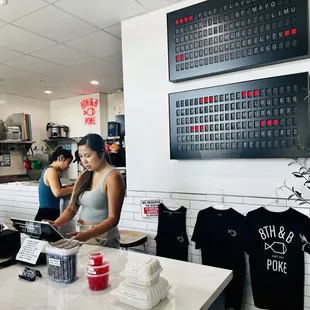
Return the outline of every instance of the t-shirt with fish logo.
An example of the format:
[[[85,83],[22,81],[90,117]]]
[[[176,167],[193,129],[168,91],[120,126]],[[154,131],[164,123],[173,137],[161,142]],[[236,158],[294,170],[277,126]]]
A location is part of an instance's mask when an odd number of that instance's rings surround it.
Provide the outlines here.
[[[283,310],[304,310],[304,252],[307,244],[307,240],[310,240],[310,218],[291,208],[283,212],[272,212],[262,207],[247,213],[247,242],[246,249],[249,255],[251,279],[254,301],[255,306],[262,309]]]
[[[206,265],[233,270],[233,278],[225,290],[225,304],[226,308],[232,308],[236,310],[240,310],[243,292],[245,269],[245,257],[244,253],[245,243],[245,237],[244,233],[245,227],[245,217],[231,208],[224,210],[218,210],[212,207],[199,211],[192,238],[196,245],[196,249],[201,249],[202,255],[202,263]]]

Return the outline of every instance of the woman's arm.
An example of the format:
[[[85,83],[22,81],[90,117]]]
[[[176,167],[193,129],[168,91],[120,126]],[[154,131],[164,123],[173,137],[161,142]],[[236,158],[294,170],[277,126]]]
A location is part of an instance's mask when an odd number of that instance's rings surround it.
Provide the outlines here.
[[[58,227],[68,223],[69,221],[73,219],[77,212],[79,208],[79,205],[74,205],[73,201],[76,193],[76,190],[77,186],[79,183],[80,176],[79,175],[75,183],[70,201],[67,207],[58,218],[54,221],[53,225],[54,227]]]
[[[72,233],[72,235],[76,235],[76,239],[81,241],[85,241],[102,234],[117,226],[119,222],[124,198],[125,194],[125,186],[123,178],[119,171],[116,170],[111,172],[108,176],[106,180],[106,191],[108,199],[109,207],[108,214],[108,218],[99,224],[87,231],[86,232]]]
[[[46,175],[48,184],[49,185],[54,196],[58,198],[66,196],[72,193],[73,189],[73,186],[64,188],[62,188],[59,182],[59,178],[56,169],[52,168],[53,169],[49,169],[44,173],[48,174]]]
[[[71,220],[73,219],[77,212],[73,209],[69,207],[71,206],[69,205],[56,220],[52,223],[55,228],[59,227],[66,224]]]

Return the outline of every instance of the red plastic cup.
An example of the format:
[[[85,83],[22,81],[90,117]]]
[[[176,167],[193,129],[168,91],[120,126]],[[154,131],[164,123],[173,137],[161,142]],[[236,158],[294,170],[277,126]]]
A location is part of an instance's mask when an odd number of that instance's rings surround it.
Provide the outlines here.
[[[106,289],[108,287],[109,277],[109,273],[104,273],[106,274],[95,275],[89,274],[87,275],[88,279],[88,284],[90,289],[94,291],[98,291]]]
[[[101,266],[88,266],[87,269],[88,274],[98,275],[108,273],[110,269],[110,263],[106,261],[107,262],[103,262]]]
[[[89,265],[92,266],[98,266],[102,265],[103,261],[103,254],[99,252],[95,252],[97,253],[93,253],[89,254]]]

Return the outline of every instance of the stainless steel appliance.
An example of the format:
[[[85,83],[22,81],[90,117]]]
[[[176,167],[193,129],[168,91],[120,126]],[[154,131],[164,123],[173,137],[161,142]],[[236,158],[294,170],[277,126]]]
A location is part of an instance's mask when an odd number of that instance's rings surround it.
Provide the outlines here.
[[[1,120],[0,121],[0,140],[13,140],[20,141],[21,139],[22,132],[20,126],[16,124],[10,124],[6,123]]]
[[[60,128],[60,137],[63,138],[68,138],[69,127],[64,125],[59,126]]]
[[[51,122],[47,124],[46,128],[47,136],[49,139],[68,138],[68,134],[69,130],[68,126],[62,125],[57,125],[54,123]]]
[[[60,130],[59,126],[58,126],[54,123],[48,123],[46,127],[47,138],[48,137],[50,139],[60,138]]]
[[[8,132],[8,138],[6,139],[13,140],[32,140],[32,132],[31,117],[29,114],[23,113],[15,113],[13,114],[12,114],[7,118],[5,122],[6,126],[6,132]],[[18,132],[18,128],[16,127],[19,127],[19,134]],[[20,137],[17,139],[18,135]]]
[[[16,125],[11,125],[5,124],[5,140],[17,140],[17,141],[21,140],[21,130],[20,126]]]

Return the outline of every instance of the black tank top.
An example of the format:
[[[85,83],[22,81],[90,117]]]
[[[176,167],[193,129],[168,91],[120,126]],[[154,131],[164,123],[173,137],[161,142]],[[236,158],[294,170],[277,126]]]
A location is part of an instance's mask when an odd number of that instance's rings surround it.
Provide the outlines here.
[[[186,213],[187,209],[183,206],[176,210],[170,210],[160,203],[159,208],[158,226],[157,233],[155,239],[157,243],[156,250],[156,255],[159,256],[174,259],[185,261],[188,261],[188,248],[189,242],[186,231]]]

